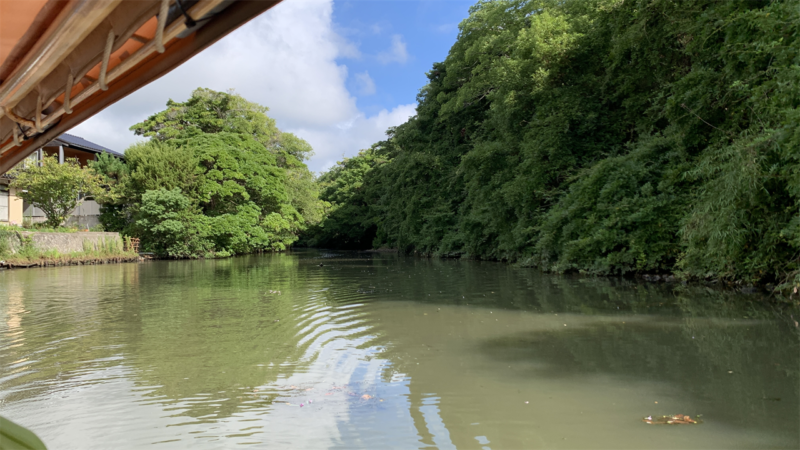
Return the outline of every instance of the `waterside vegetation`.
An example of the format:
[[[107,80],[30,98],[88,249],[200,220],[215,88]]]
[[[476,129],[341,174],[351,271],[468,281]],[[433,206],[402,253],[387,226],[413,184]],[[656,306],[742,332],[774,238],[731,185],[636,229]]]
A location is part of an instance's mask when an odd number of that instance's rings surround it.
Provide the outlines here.
[[[388,139],[341,162],[319,178],[321,199],[332,205],[329,215],[305,234],[304,242],[310,246],[348,248],[395,248],[404,253],[503,260],[556,272],[576,271],[592,274],[673,274],[679,277],[780,284],[794,291],[800,284],[800,9],[792,1],[692,0],[497,0],[477,2],[460,26],[459,36],[444,62],[435,64],[418,96],[417,116],[388,132]]]
[[[105,229],[141,238],[140,250],[171,258],[219,257],[255,252],[284,250],[297,240],[299,233],[322,218],[324,205],[319,199],[314,177],[303,162],[312,152],[311,145],[291,134],[281,132],[266,114],[267,108],[251,102],[232,92],[218,92],[202,88],[194,91],[191,98],[183,103],[168,101],[167,109],[130,128],[137,134],[151,139],[127,148],[124,161],[105,155],[92,164],[92,168],[103,177],[106,190],[95,197],[102,206],[100,219]]]
[[[60,252],[55,249],[42,249],[35,245],[30,233],[21,231],[16,227],[0,226],[0,267],[17,268],[74,265],[80,265],[101,264],[140,261],[139,253],[129,250],[132,246],[124,244],[123,239],[131,240],[129,238],[118,238],[108,237],[94,243],[84,238],[82,251],[72,252]]]

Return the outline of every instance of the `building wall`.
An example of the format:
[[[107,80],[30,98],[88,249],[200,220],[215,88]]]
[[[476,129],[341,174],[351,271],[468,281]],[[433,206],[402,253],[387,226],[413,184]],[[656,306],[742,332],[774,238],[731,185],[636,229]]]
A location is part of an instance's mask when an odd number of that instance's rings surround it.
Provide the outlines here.
[[[63,226],[76,226],[80,228],[91,228],[100,224],[99,218],[100,214],[100,205],[93,200],[81,200],[65,222]],[[27,222],[34,223],[41,223],[46,221],[46,216],[42,210],[27,203],[22,214]]]
[[[9,194],[6,187],[4,185],[0,185],[0,223],[4,223],[8,222],[9,210],[8,205],[9,207]]]
[[[22,225],[23,221],[23,200],[16,195],[17,191],[13,188],[9,188],[9,224],[14,225]]]

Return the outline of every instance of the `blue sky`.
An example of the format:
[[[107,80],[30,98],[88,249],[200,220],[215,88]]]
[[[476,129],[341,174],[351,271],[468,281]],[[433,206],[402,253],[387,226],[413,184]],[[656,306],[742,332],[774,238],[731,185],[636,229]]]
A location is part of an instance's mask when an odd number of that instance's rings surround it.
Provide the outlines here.
[[[405,1],[387,0],[334,1],[334,27],[340,34],[357,44],[363,54],[368,56],[353,60],[343,60],[353,75],[367,72],[375,84],[376,92],[370,95],[365,93],[358,77],[350,77],[347,88],[357,96],[359,109],[373,115],[382,109],[415,102],[418,90],[427,82],[425,75],[431,68],[433,63],[443,61],[457,36],[459,22],[467,16],[471,1],[446,0]],[[399,42],[405,46],[407,57],[401,64],[397,59],[391,60],[391,48]]]
[[[128,130],[130,126],[163,109],[168,99],[184,102],[198,86],[226,92],[231,88],[249,100],[267,106],[280,128],[306,139],[314,147],[315,155],[307,162],[311,170],[318,172],[384,138],[386,129],[404,122],[415,113],[416,96],[434,62],[443,61],[457,36],[459,22],[466,18],[472,2],[456,0],[286,0],[216,43],[167,75],[134,93],[73,129],[72,133],[113,149],[123,150],[139,139]]]

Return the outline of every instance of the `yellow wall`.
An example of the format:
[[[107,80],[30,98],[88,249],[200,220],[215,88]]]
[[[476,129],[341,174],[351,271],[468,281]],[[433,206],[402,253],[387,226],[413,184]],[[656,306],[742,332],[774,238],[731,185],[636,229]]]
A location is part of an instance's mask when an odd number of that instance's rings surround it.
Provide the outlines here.
[[[14,225],[22,225],[23,221],[23,200],[16,196],[16,190],[13,188],[9,188],[9,224]]]

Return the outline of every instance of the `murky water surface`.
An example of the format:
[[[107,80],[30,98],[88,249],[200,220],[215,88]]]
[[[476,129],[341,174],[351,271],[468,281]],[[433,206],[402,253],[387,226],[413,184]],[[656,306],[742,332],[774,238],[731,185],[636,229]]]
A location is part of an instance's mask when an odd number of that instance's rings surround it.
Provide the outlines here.
[[[800,347],[794,321],[746,297],[692,288],[677,289],[616,280],[552,276],[495,263],[419,259],[369,253],[307,252],[212,261],[160,261],[142,264],[0,271],[0,414],[33,429],[51,449],[198,448],[427,448],[500,449],[533,448],[800,448]],[[643,415],[702,414],[701,425],[659,426],[642,423]]]

